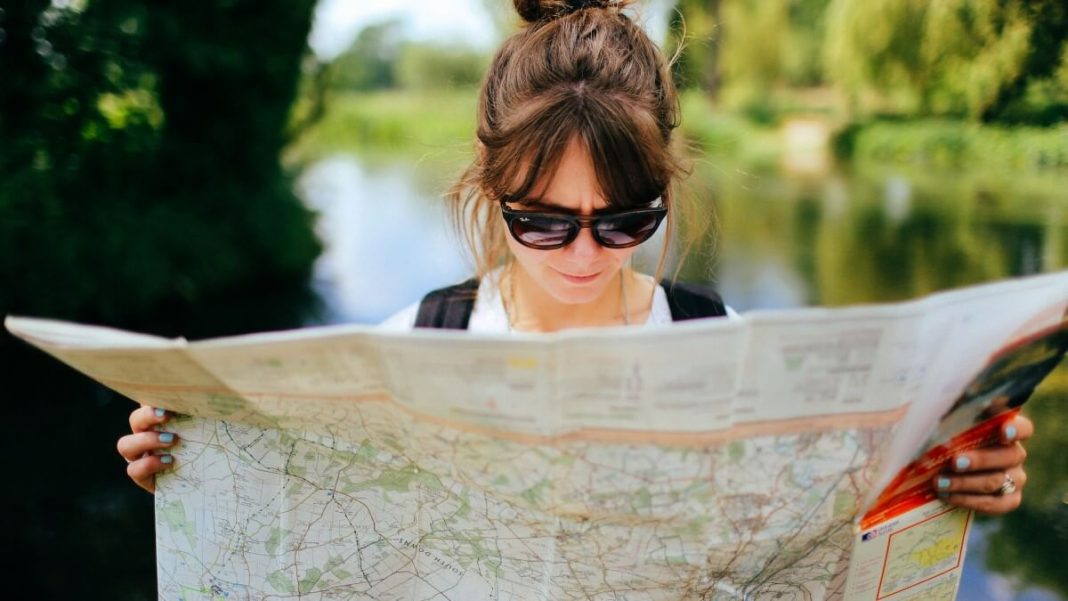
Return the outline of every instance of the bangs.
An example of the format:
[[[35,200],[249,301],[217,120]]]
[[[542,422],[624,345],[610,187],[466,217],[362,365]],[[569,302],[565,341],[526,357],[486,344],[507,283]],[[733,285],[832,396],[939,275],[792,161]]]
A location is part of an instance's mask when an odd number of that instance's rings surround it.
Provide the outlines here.
[[[647,107],[636,106],[633,100],[621,96],[585,93],[585,85],[579,82],[529,100],[504,123],[499,134],[479,132],[487,151],[487,172],[499,176],[487,182],[487,188],[498,198],[519,202],[536,200],[540,191],[554,175],[571,140],[579,140],[588,153],[596,176],[599,190],[610,208],[622,210],[643,207],[665,195],[666,188],[674,175],[673,157],[654,118]]]
[[[588,155],[595,190],[613,211],[645,208],[658,197],[668,210],[664,240],[656,268],[657,280],[663,269],[677,221],[685,221],[688,229],[701,216],[690,215],[690,198],[679,195],[678,181],[689,172],[688,164],[671,140],[681,114],[670,67],[655,43],[621,8],[631,0],[605,0],[599,3],[543,0],[539,7],[553,7],[550,13],[520,11],[528,23],[506,39],[494,56],[482,84],[477,111],[477,155],[448,193],[452,216],[470,250],[480,277],[508,262],[512,256],[498,201],[530,202],[545,194],[573,144],[580,143]],[[535,3],[515,1],[531,10]]]

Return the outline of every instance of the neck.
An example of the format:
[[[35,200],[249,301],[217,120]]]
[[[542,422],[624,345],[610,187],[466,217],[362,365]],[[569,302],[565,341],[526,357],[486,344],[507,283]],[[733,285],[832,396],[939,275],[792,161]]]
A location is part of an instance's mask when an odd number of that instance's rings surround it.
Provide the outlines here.
[[[587,303],[573,304],[560,302],[535,283],[518,264],[512,264],[506,271],[501,283],[501,291],[512,328],[519,331],[550,332],[571,328],[622,325],[629,323],[638,323],[637,315],[647,316],[649,302],[642,303],[636,294],[642,288],[633,271],[625,268],[620,271],[599,297]]]

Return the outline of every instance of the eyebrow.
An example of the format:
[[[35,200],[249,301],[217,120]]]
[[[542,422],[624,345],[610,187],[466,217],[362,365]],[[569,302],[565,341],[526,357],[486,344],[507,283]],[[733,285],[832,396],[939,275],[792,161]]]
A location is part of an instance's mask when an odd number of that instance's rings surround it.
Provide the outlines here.
[[[512,202],[527,207],[546,209],[552,212],[556,212],[568,214],[578,215],[579,211],[558,205],[549,200],[542,198],[528,198],[524,199],[516,199],[505,202]],[[609,214],[618,211],[618,208],[609,206],[602,209],[596,209],[591,213],[595,215],[604,214]]]

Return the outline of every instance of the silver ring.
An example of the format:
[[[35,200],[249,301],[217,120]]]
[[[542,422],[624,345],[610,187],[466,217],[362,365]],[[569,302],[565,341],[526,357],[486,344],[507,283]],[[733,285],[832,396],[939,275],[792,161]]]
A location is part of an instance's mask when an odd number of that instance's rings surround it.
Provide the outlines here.
[[[1012,494],[1018,490],[1015,482],[1011,475],[1006,471],[1004,480],[996,494],[998,496],[1004,496]]]

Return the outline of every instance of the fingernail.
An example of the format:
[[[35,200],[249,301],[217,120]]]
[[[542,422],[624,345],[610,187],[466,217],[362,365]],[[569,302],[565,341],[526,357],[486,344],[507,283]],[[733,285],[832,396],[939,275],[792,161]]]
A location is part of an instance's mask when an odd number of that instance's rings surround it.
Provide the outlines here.
[[[155,408],[154,411],[155,416],[161,418],[165,416],[166,412],[166,410],[161,408]]]
[[[950,480],[945,477],[939,477],[937,481],[937,488],[940,490],[945,490],[949,488],[950,484]]]
[[[169,443],[173,442],[174,438],[174,433],[165,432],[159,434],[158,438],[161,443]]]
[[[971,462],[969,458],[965,456],[961,456],[956,458],[955,465],[957,470],[965,470],[969,468],[971,464]]]
[[[173,456],[169,455],[161,455],[160,458],[160,462],[164,464],[171,464],[173,461]]]
[[[1010,425],[1005,428],[1005,437],[1006,441],[1011,441],[1015,439],[1017,435],[1017,430],[1014,425]]]

